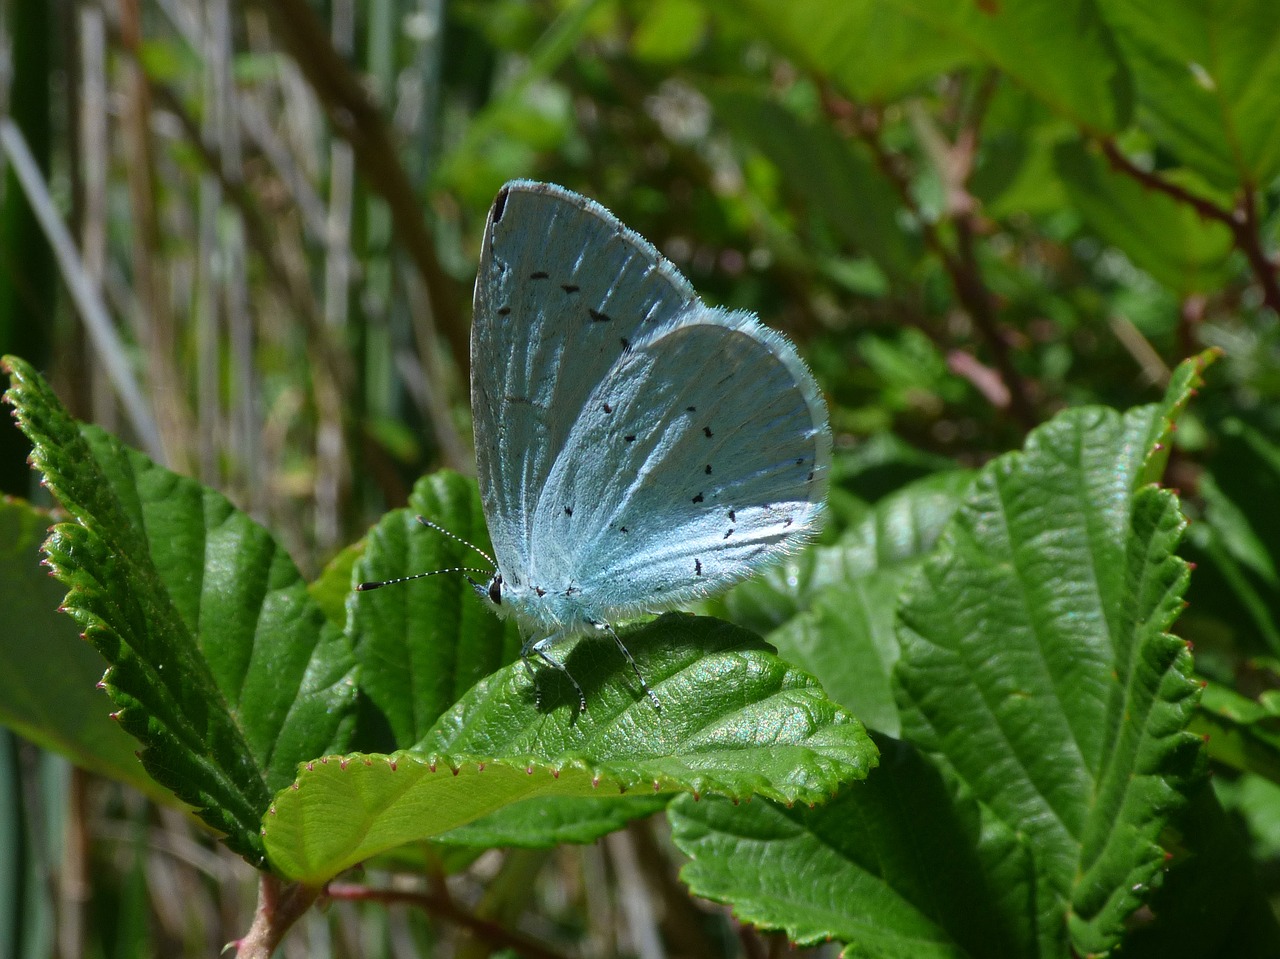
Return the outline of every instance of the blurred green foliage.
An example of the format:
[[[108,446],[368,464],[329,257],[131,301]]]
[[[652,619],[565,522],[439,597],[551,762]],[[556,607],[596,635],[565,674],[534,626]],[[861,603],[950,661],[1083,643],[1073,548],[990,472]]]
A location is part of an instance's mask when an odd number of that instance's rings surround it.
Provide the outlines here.
[[[1280,242],[1280,12],[1273,0],[462,0],[66,2],[8,5],[5,37],[14,71],[0,144],[6,166],[0,234],[0,353],[20,352],[43,366],[71,411],[141,446],[153,420],[159,461],[216,489],[272,529],[306,574],[339,557],[312,589],[329,620],[340,627],[356,540],[427,471],[470,468],[465,329],[483,219],[499,186],[513,176],[550,180],[594,197],[661,249],[709,302],[750,309],[797,341],[829,397],[838,451],[833,527],[807,562],[724,598],[715,611],[757,629],[818,675],[830,650],[812,643],[852,619],[868,663],[895,645],[885,603],[896,603],[907,554],[865,559],[895,515],[915,516],[912,564],[928,553],[977,470],[1066,408],[1099,404],[1126,410],[1158,401],[1180,361],[1213,346],[1223,354],[1179,423],[1166,480],[1193,521],[1178,554],[1196,562],[1177,634],[1194,642],[1198,675],[1213,683],[1193,727],[1208,732],[1214,791],[1192,796],[1193,823],[1160,843],[1217,851],[1203,873],[1171,871],[1168,895],[1241,905],[1236,938],[1136,918],[1126,953],[1264,955],[1276,943],[1262,901],[1277,902],[1275,689],[1280,688],[1280,282],[1275,255]],[[246,874],[176,814],[159,825],[136,794],[75,773],[73,819],[109,824],[107,839],[72,852],[95,870],[88,937],[62,950],[94,955],[216,947],[249,925],[235,910]],[[29,870],[57,870],[34,795],[67,774],[28,754],[0,770],[10,797],[1,827],[18,850],[0,889],[24,890]],[[828,690],[840,698],[863,689],[875,730],[900,735],[885,667]],[[23,917],[14,891],[0,932],[20,955],[47,943],[48,916]],[[194,850],[196,878],[148,894],[173,835]],[[501,905],[577,923],[559,891],[530,906],[533,882],[511,880]],[[51,288],[49,230],[30,212],[43,204],[71,226],[72,248],[55,259],[64,286]],[[723,810],[682,804],[682,849],[704,841]],[[415,920],[410,936],[426,954],[466,954],[438,926]],[[990,828],[976,857],[1000,864],[1026,854],[1014,837]],[[395,938],[377,906],[318,923],[362,922],[371,943]],[[68,715],[49,737],[5,706],[6,724],[66,753]],[[37,544],[30,516],[16,514],[6,556],[29,557]],[[551,887],[570,889],[604,861],[562,859]],[[830,588],[800,618],[790,576]],[[127,780],[141,774],[101,730],[111,749],[96,758]],[[698,944],[733,955],[723,929],[705,915]],[[44,624],[31,612],[3,643],[36,643]],[[919,769],[915,751],[899,763],[940,795],[958,787]],[[110,336],[89,325],[83,296],[95,297],[114,325]],[[17,178],[23,142],[37,157],[35,184]],[[969,941],[943,943],[938,954],[983,954]],[[958,800],[957,828],[987,820]],[[26,452],[15,447],[0,466],[16,477]],[[1205,892],[1213,868],[1237,882]],[[412,867],[444,873],[435,851]],[[125,397],[130,387],[143,398],[143,422]],[[651,836],[640,848],[669,867]]]

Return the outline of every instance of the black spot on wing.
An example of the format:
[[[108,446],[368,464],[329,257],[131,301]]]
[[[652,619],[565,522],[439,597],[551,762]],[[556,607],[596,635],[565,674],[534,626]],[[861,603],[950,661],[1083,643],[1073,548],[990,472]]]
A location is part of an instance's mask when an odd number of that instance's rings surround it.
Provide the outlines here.
[[[529,280],[544,280],[549,278],[549,274],[544,271],[535,271],[529,274]]]
[[[712,438],[714,434],[713,434],[712,430],[708,427],[704,427],[703,431],[706,438]]]
[[[588,314],[593,322],[609,322],[613,320],[609,315],[589,307]]]
[[[692,498],[692,503],[697,504],[704,502],[704,496],[702,492],[700,492]]]
[[[561,287],[566,294],[573,294],[579,292],[580,288],[578,285],[572,284],[562,284]]]

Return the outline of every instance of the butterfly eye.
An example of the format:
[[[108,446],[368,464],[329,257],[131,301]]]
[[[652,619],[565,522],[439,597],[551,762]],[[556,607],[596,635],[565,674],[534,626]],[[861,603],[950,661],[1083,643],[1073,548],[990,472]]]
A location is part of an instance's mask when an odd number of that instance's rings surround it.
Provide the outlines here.
[[[503,581],[502,576],[499,572],[493,578],[490,583],[488,590],[489,599],[496,605],[501,605],[502,601],[502,587]]]

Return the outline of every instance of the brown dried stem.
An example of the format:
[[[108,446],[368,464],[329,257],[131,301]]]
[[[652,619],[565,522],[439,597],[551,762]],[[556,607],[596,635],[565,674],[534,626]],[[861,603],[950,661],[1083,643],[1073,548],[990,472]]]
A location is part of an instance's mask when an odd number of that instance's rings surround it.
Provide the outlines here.
[[[361,81],[335,47],[307,0],[256,0],[271,16],[275,31],[307,79],[338,134],[352,146],[358,166],[372,190],[387,203],[395,234],[423,280],[435,325],[447,339],[455,363],[465,376],[469,368],[469,333],[458,306],[460,297],[456,282],[443,270],[425,222],[421,201],[398,158],[398,150],[381,113]],[[420,343],[422,350],[432,350],[433,344]]]

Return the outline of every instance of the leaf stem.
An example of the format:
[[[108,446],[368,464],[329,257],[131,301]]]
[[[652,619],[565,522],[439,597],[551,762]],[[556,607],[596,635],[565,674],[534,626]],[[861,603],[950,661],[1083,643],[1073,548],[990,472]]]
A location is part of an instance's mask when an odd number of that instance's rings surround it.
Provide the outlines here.
[[[251,929],[244,937],[234,943],[237,959],[269,959],[289,929],[309,909],[321,892],[322,888],[287,882],[265,872],[260,878],[258,903]]]

